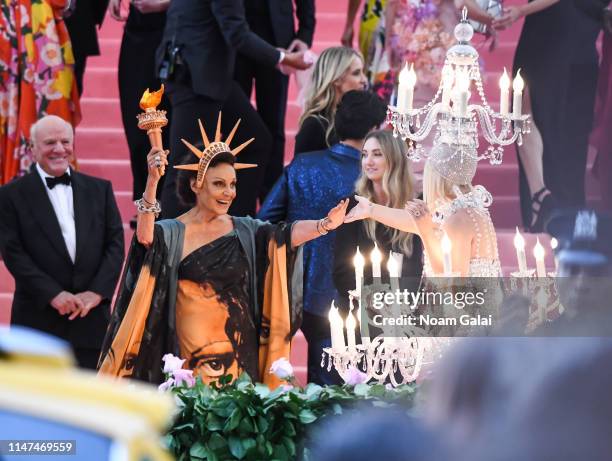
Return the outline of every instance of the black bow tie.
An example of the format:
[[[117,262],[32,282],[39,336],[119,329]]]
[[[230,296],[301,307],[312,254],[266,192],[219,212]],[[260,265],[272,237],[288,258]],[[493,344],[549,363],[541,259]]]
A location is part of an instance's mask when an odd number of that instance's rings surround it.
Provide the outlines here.
[[[61,184],[70,185],[71,183],[71,178],[69,174],[68,173],[64,173],[64,174],[58,177],[47,177],[45,178],[47,186],[49,189],[53,189],[57,184]]]

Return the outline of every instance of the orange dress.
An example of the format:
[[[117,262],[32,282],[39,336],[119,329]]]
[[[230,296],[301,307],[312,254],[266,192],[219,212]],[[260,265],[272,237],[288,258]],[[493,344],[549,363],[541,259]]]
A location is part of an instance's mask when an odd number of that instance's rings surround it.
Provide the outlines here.
[[[30,166],[32,160],[28,144],[31,125],[43,115],[58,115],[76,127],[81,118],[78,93],[74,76],[74,60],[70,39],[61,15],[67,0],[0,0],[0,186]]]

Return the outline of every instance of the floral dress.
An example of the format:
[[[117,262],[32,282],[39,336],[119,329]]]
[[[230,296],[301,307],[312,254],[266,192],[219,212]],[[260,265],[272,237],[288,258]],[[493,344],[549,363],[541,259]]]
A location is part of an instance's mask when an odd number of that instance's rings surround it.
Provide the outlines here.
[[[399,73],[405,63],[413,63],[418,79],[415,97],[417,101],[429,100],[437,88],[441,78],[441,72],[445,59],[447,49],[454,43],[453,30],[459,18],[453,0],[388,0],[387,7],[391,13],[385,15],[387,31],[386,36],[389,43],[385,43],[386,59],[381,59],[379,69],[374,70],[374,90],[389,102]]]
[[[27,170],[32,161],[28,145],[31,124],[43,116],[53,114],[61,117],[74,126],[80,121],[80,110],[76,82],[74,78],[74,60],[69,36],[61,15],[67,0],[1,0],[0,5],[0,185],[6,183],[16,175]]]

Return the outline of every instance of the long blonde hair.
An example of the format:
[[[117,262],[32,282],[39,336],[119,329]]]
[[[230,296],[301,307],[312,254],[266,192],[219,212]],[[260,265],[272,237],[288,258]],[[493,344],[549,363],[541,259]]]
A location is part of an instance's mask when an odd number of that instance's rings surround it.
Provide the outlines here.
[[[382,188],[387,198],[387,202],[380,204],[393,208],[403,209],[406,202],[415,198],[415,192],[413,175],[407,157],[407,149],[405,143],[400,139],[393,136],[392,132],[384,130],[377,130],[369,133],[364,140],[364,144],[368,139],[373,138],[377,140],[386,161],[387,167],[382,179]],[[413,235],[393,228],[391,241],[392,247],[400,249],[403,254],[410,256],[413,250]],[[362,169],[361,173],[356,182],[355,189],[357,194],[365,197],[372,201],[375,200],[373,183],[365,174]],[[375,240],[377,222],[371,219],[367,219],[363,221],[369,239]]]
[[[363,58],[359,52],[351,48],[340,46],[325,49],[318,58],[311,76],[311,80],[305,96],[305,104],[304,111],[299,119],[298,130],[302,125],[304,120],[310,116],[320,117],[327,122],[326,139],[327,141],[334,127],[334,117],[337,105],[334,83],[344,75],[349,69],[354,57],[359,57],[363,63]]]
[[[425,164],[423,172],[423,198],[429,209],[432,211],[442,204],[452,201],[456,196],[456,195],[452,188],[457,185],[441,176],[432,165],[429,159]],[[471,184],[458,185],[461,192],[466,193],[473,189]]]

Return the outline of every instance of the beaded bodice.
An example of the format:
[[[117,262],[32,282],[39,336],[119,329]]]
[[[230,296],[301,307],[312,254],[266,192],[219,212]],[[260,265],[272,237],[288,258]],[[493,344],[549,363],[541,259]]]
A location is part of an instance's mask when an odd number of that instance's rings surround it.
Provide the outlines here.
[[[496,277],[501,276],[501,266],[499,260],[496,233],[488,209],[492,202],[492,195],[482,186],[478,185],[474,187],[472,191],[464,194],[456,186],[454,190],[456,198],[437,207],[432,217],[433,222],[443,229],[446,219],[458,212],[465,212],[469,218],[474,230],[474,238],[471,243],[471,253],[468,277]],[[426,275],[434,275],[426,253],[425,255],[424,271]]]

